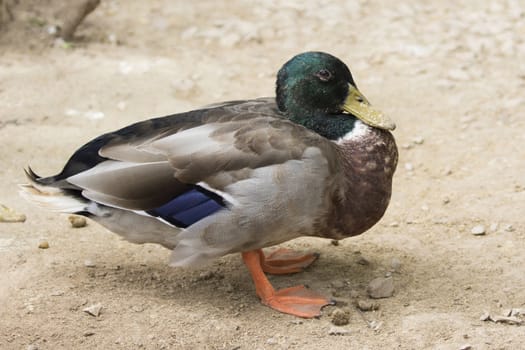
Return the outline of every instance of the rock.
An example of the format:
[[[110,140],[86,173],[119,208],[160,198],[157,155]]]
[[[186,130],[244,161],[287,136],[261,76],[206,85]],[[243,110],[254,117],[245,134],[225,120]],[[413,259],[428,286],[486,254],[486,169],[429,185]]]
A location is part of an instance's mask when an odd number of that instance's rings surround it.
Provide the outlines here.
[[[31,344],[27,346],[26,349],[27,350],[37,350],[39,349],[38,345],[34,344]]]
[[[360,257],[357,262],[359,264],[365,266],[367,266],[371,263],[368,260],[363,257]]]
[[[524,322],[522,320],[517,317],[513,316],[495,316],[490,318],[497,323],[505,323],[511,325],[520,325]]]
[[[350,311],[347,309],[335,309],[332,313],[332,319],[331,321],[334,325],[339,326],[347,325],[349,323],[350,317]]]
[[[367,288],[367,292],[370,297],[374,299],[385,298],[391,297],[394,292],[394,285],[392,277],[380,277],[375,279],[370,282]]]
[[[469,344],[465,344],[461,346],[460,349],[461,350],[471,350],[472,348],[473,347]]]
[[[476,225],[471,229],[471,233],[474,235],[484,235],[486,232],[486,230],[484,226],[482,225]]]
[[[105,115],[103,112],[99,111],[88,111],[84,113],[84,117],[85,117],[92,120],[104,119]]]
[[[64,111],[64,114],[69,117],[74,117],[80,115],[80,111],[77,110],[72,108],[69,108]]]
[[[412,163],[405,163],[404,168],[405,166],[405,170],[409,171],[413,171],[414,169],[414,167]]]
[[[70,223],[73,228],[78,228],[85,227],[87,224],[86,218],[82,216],[76,215],[70,215],[68,218],[68,219]]]
[[[82,310],[92,316],[97,317],[99,316],[102,308],[102,305],[99,303],[88,306]]]
[[[496,232],[498,229],[499,224],[497,223],[492,223],[489,228],[490,231],[492,232]]]
[[[419,145],[423,144],[424,142],[424,138],[421,136],[417,136],[413,138],[413,143]]]
[[[48,241],[44,240],[43,240],[39,242],[38,247],[38,248],[43,249],[47,249],[49,248],[49,244]]]
[[[367,300],[361,300],[363,299],[356,301],[356,305],[358,309],[365,312],[368,311],[372,311],[377,310],[379,309],[379,305],[378,303]]]
[[[96,267],[96,264],[91,260],[90,259],[86,259],[84,262],[84,266],[87,267],[92,268]]]
[[[514,229],[513,225],[509,224],[504,226],[504,231],[509,232],[513,232],[514,230]]]
[[[505,323],[511,325],[521,325],[524,321],[514,315],[512,315],[513,313],[511,308],[511,310],[506,312],[506,314],[510,314],[512,316],[505,316],[507,315],[499,316],[492,316],[487,312],[484,313],[480,318],[481,321],[491,321],[497,323]]]
[[[23,214],[19,213],[8,207],[1,204],[0,205],[0,222],[10,223],[21,222],[25,222],[26,218],[25,214]]]
[[[383,323],[384,322],[373,320],[369,322],[369,326],[372,330],[377,331],[380,329]]]
[[[348,335],[350,334],[350,330],[340,327],[331,327],[328,332],[329,335],[336,335],[343,336]]]
[[[92,331],[87,331],[83,333],[83,336],[86,337],[93,336],[95,333]]]
[[[453,172],[451,168],[450,167],[446,167],[444,170],[443,168],[442,175],[447,176],[451,175]]]

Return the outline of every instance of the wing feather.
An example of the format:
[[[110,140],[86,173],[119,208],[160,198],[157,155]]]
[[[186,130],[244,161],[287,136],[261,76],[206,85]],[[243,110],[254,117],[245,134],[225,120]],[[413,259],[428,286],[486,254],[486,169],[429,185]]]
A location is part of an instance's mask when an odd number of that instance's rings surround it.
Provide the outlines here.
[[[282,117],[276,110],[274,100],[260,100],[233,102],[207,109],[151,120],[133,125],[98,139],[96,165],[67,177],[67,182],[83,190],[86,197],[108,205],[137,210],[146,210],[162,204],[200,183],[205,183],[211,190],[224,191],[229,185],[248,178],[254,169],[281,164],[291,160],[300,160],[308,147],[314,146],[329,155],[333,153],[333,143],[310,131]]]

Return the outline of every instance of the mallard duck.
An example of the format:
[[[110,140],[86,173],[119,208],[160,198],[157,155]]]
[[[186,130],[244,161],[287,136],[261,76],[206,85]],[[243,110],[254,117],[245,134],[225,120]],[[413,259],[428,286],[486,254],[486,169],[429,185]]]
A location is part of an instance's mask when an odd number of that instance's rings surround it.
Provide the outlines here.
[[[84,215],[133,243],[157,243],[171,250],[170,266],[197,266],[230,253],[240,253],[254,281],[256,293],[263,303],[281,312],[307,318],[319,316],[322,307],[333,302],[302,285],[275,291],[264,273],[284,274],[302,271],[317,258],[317,254],[303,254],[282,248],[266,255],[262,249],[302,236],[315,236],[338,240],[363,233],[382,217],[390,200],[392,179],[397,163],[397,147],[390,131],[395,128],[394,123],[371,105],[358,89],[347,66],[336,57],[323,52],[305,52],[292,58],[277,72],[276,97],[227,102],[184,113],[146,120],[100,136],[82,146],[73,154],[59,174],[42,178],[29,168],[25,171],[31,183],[22,186],[22,194],[44,207],[62,212]]]

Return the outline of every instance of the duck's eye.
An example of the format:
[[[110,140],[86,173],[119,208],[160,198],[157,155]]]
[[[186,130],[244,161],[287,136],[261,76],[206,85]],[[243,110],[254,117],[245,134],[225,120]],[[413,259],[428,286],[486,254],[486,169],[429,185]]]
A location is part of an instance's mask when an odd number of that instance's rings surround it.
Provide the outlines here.
[[[332,74],[329,70],[325,69],[322,69],[315,73],[315,76],[319,78],[321,81],[326,82],[332,79]]]

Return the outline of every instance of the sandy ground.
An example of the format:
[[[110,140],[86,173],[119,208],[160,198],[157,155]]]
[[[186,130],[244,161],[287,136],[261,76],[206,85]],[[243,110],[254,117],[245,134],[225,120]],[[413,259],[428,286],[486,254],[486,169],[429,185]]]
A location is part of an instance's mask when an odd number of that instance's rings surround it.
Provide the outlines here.
[[[21,2],[13,10],[15,18],[0,37],[0,203],[27,215],[25,223],[0,223],[0,349],[428,349],[516,349],[525,347],[524,326],[479,320],[485,311],[494,317],[525,306],[525,128],[525,9],[523,2],[447,0],[424,6],[421,1],[368,1],[268,2],[230,1],[219,7],[215,1],[105,1],[80,27],[73,47],[55,44],[46,32],[49,26],[59,23],[58,1]],[[25,181],[22,169],[29,164],[42,175],[55,174],[74,150],[94,136],[145,118],[180,112],[217,101],[273,95],[275,71],[293,54],[311,49],[331,52],[348,63],[362,92],[397,122],[396,138],[400,147],[400,164],[396,174],[391,205],[382,221],[367,233],[334,246],[325,239],[301,239],[286,244],[294,248],[321,252],[321,258],[303,274],[270,278],[277,288],[303,283],[340,301],[337,307],[326,308],[321,319],[304,320],[270,310],[259,303],[249,276],[238,255],[224,257],[205,269],[191,270],[167,268],[168,250],[152,245],[131,245],[91,221],[86,228],[72,229],[66,216],[42,211],[19,198],[16,185]],[[392,271],[396,289],[393,297],[378,300],[379,311],[359,313],[352,303],[365,298],[368,281]],[[339,329],[340,335],[331,335],[333,309],[350,308],[350,322]],[[99,317],[89,316],[83,309],[99,302],[102,307]],[[470,231],[481,224],[486,234],[475,236]],[[42,239],[50,243],[49,249],[37,248]]]

